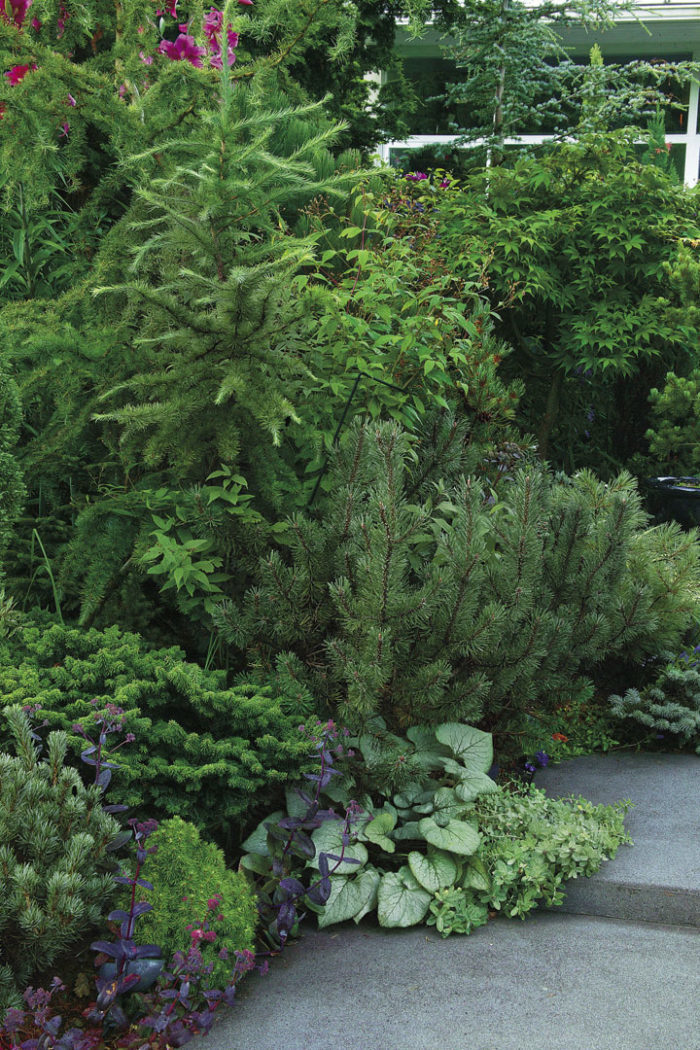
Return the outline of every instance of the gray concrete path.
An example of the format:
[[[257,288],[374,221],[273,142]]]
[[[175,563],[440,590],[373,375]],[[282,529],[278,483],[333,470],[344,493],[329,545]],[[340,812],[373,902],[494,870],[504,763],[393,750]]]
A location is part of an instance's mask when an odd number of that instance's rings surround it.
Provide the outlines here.
[[[366,921],[320,931],[312,927],[272,963],[269,975],[244,982],[237,1007],[223,1014],[206,1041],[195,1040],[197,1050],[461,1050],[700,1050],[700,923],[695,909],[700,886],[698,827],[700,757],[672,755],[591,756],[545,770],[537,779],[550,793],[579,794],[601,803],[628,797],[637,804],[627,822],[637,846],[622,849],[594,880],[577,880],[571,888],[593,883],[593,893],[581,903],[568,896],[568,908],[589,913],[537,912],[524,921],[496,919],[467,937],[440,938],[433,929],[381,930]],[[658,918],[670,912],[681,917],[683,925],[669,925]]]
[[[581,795],[596,803],[608,803],[629,798],[634,804],[624,822],[634,842],[634,847],[621,847],[614,862],[604,864],[595,876],[568,882],[564,909],[572,912],[634,920],[700,927],[700,757],[692,754],[651,754],[619,753],[583,757],[541,770],[535,781],[551,795]]]

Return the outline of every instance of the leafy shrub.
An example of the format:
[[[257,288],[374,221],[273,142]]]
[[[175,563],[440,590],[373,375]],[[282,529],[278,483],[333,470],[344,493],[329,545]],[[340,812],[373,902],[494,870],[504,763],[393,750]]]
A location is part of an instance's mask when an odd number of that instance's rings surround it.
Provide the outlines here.
[[[293,696],[273,696],[271,688],[246,685],[226,687],[224,671],[206,671],[187,661],[179,648],[150,650],[141,638],[113,627],[104,631],[73,629],[41,618],[37,624],[29,621],[0,647],[0,691],[10,703],[35,702],[51,727],[68,730],[69,744],[77,755],[84,746],[84,739],[70,728],[77,723],[92,731],[96,698],[100,707],[112,702],[124,710],[124,730],[134,734],[136,741],[118,752],[118,767],[112,789],[116,799],[151,817],[181,816],[200,827],[235,836],[236,830],[257,806],[269,805],[282,784],[302,769],[306,752],[296,728],[300,719]]]
[[[215,845],[202,840],[197,828],[177,817],[162,821],[148,845],[157,847],[157,852],[149,857],[147,877],[154,889],[141,898],[153,905],[153,910],[142,916],[139,928],[139,941],[160,945],[164,958],[169,959],[177,951],[186,955],[192,943],[202,953],[205,964],[213,966],[209,986],[223,987],[231,977],[235,961],[235,951],[252,950],[257,915],[254,896],[244,875],[227,869],[222,851]],[[218,955],[223,949],[227,958]]]
[[[239,605],[222,608],[219,624],[226,640],[247,646],[253,663],[267,668],[281,653],[300,681],[354,727],[379,713],[393,729],[421,722],[435,723],[445,719],[477,721],[490,730],[520,718],[530,704],[553,708],[571,691],[572,681],[611,654],[655,652],[678,643],[697,605],[700,553],[694,534],[682,534],[677,525],[645,530],[647,520],[632,478],[625,473],[606,486],[587,471],[570,478],[550,475],[540,464],[502,476],[494,490],[459,474],[467,458],[457,455],[459,427],[446,420],[437,434],[428,430],[418,442],[394,424],[355,425],[332,465],[332,497],[323,511],[293,519],[286,556],[274,550],[260,564],[258,583]]]
[[[617,718],[634,721],[640,725],[664,735],[671,734],[681,746],[693,746],[700,755],[700,673],[697,660],[691,662],[686,658],[667,663],[654,682],[642,689],[629,689],[622,695],[610,695],[609,702],[612,713]]]
[[[595,806],[584,800],[551,800],[535,788],[516,795],[499,788],[486,774],[493,758],[491,736],[465,724],[449,723],[434,728],[412,727],[403,739],[387,734],[364,735],[352,744],[361,751],[365,763],[377,770],[378,739],[383,762],[393,753],[399,764],[411,769],[406,784],[400,792],[377,783],[372,796],[358,796],[364,811],[349,830],[342,821],[322,820],[296,853],[299,879],[304,866],[329,884],[324,904],[307,897],[308,906],[319,913],[319,926],[360,919],[376,909],[381,927],[406,927],[425,921],[443,933],[468,932],[487,921],[489,910],[502,910],[505,915],[522,917],[538,903],[559,904],[563,898],[559,888],[566,878],[593,873],[627,839],[623,827],[624,806]],[[246,840],[242,867],[261,875],[271,866],[280,829],[293,831],[306,801],[288,793],[289,818],[272,815]],[[359,785],[350,779],[344,785],[326,787],[322,800],[345,804]],[[323,856],[341,863],[329,874]],[[359,765],[359,783],[365,782],[367,773]]]
[[[117,821],[102,809],[102,788],[84,786],[76,770],[65,765],[68,742],[66,734],[57,730],[48,735],[46,759],[39,760],[28,716],[18,705],[4,710],[16,754],[0,753],[0,904],[0,1017],[7,1007],[20,1002],[19,993],[37,971],[43,970],[69,948],[81,942],[84,933],[98,924],[114,892],[109,851],[120,831]]]

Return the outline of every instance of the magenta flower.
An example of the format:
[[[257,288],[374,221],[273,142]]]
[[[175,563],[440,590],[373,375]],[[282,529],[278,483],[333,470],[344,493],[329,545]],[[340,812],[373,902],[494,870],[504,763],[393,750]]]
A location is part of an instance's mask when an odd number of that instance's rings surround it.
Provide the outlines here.
[[[68,105],[72,107],[76,107],[77,103],[75,99],[72,95],[73,94],[68,93],[67,100]]]
[[[69,17],[69,13],[66,8],[64,3],[62,2],[59,9],[59,15],[57,21],[57,37],[60,39],[63,35],[66,23]]]
[[[200,57],[206,54],[206,49],[197,45],[193,36],[186,34],[181,34],[173,41],[162,40],[157,49],[158,53],[167,55],[172,61],[186,61],[195,67],[200,68],[204,67]]]
[[[22,81],[26,74],[32,69],[37,69],[36,65],[31,65],[16,65],[3,75],[9,80],[10,84],[14,86]]]
[[[221,69],[223,64],[221,38],[223,26],[223,11],[212,7],[203,20],[203,31],[208,43],[208,47],[210,54],[210,63],[214,68]],[[229,67],[235,62],[236,58],[234,49],[238,45],[239,37],[229,24],[227,28],[228,62]]]
[[[32,5],[33,0],[10,0],[10,14],[6,10],[6,4],[3,2],[0,8],[0,15],[5,22],[9,24],[12,22],[18,27],[22,25],[29,9]]]

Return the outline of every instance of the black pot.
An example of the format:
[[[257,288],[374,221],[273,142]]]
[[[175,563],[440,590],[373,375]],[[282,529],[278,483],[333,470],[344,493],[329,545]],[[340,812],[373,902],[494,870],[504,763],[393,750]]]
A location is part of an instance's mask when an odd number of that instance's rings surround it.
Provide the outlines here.
[[[700,477],[680,477],[662,476],[644,479],[644,484],[648,492],[648,502],[656,521],[667,521],[674,520],[687,528],[700,525]]]

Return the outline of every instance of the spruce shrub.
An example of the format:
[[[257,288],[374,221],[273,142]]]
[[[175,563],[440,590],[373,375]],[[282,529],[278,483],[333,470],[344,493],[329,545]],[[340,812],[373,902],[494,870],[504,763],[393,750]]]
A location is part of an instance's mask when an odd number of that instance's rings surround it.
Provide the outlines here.
[[[111,790],[115,800],[132,807],[135,814],[160,819],[177,815],[234,843],[237,831],[255,808],[268,806],[290,775],[298,776],[305,763],[305,747],[296,729],[301,718],[296,694],[275,694],[270,687],[243,684],[228,688],[223,671],[206,671],[186,661],[180,648],[150,649],[141,637],[112,627],[104,630],[65,627],[40,614],[36,623],[29,620],[0,646],[0,691],[8,703],[36,703],[50,727],[67,730],[69,745],[77,757],[85,740],[71,728],[77,722],[92,732],[95,710],[113,702],[125,712],[124,730],[135,735],[135,741],[122,748],[115,757],[118,765]]]
[[[7,1007],[21,1004],[21,992],[34,975],[45,970],[65,951],[82,942],[87,931],[98,925],[114,893],[109,851],[120,830],[118,822],[102,809],[102,790],[96,786],[85,787],[75,769],[65,765],[68,742],[66,733],[54,730],[48,736],[46,757],[40,760],[27,713],[16,705],[4,710],[15,754],[0,753],[0,964],[0,1018]]]
[[[658,674],[654,681],[642,689],[629,688],[623,695],[610,695],[609,700],[611,712],[617,718],[632,721],[649,731],[656,731],[665,742],[665,746],[693,747],[700,755],[700,673],[697,660],[690,661],[681,657],[669,662]]]
[[[638,658],[677,647],[697,608],[700,577],[700,551],[695,534],[671,524],[650,529],[633,479],[626,473],[605,485],[586,470],[572,477],[550,474],[544,466],[533,464],[502,478],[496,493],[473,477],[456,476],[433,440],[414,440],[396,424],[365,424],[354,428],[332,465],[331,496],[321,511],[293,519],[287,552],[273,550],[260,564],[258,583],[239,604],[222,608],[219,627],[227,640],[247,647],[256,666],[280,659],[348,724],[357,725],[378,714],[393,728],[448,719],[478,723],[491,731],[520,720],[527,709],[554,710],[567,700],[581,675],[591,675],[605,657]]]
[[[142,916],[139,925],[139,942],[158,944],[168,961],[176,951],[186,954],[192,943],[201,951],[205,964],[213,967],[208,983],[210,987],[224,987],[231,977],[235,963],[235,952],[253,949],[257,912],[255,898],[246,876],[226,868],[223,852],[214,844],[202,840],[196,827],[176,816],[162,822],[149,841],[149,846],[157,847],[157,851],[149,856],[146,877],[154,888],[140,897],[153,905],[153,910]]]

